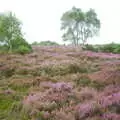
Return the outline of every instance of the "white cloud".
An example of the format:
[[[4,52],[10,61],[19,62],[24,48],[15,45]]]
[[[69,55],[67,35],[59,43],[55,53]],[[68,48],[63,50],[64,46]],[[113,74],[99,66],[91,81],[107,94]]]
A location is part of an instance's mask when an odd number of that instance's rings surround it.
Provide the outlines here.
[[[59,42],[63,41],[61,40],[60,23],[60,19],[64,11],[65,12],[67,10],[72,8],[72,6],[80,7],[81,8],[85,10],[90,8],[94,8],[96,11],[101,21],[102,25],[99,38],[94,39],[90,40],[90,43],[106,43],[114,41],[120,43],[120,29],[119,31],[120,25],[120,17],[119,10],[120,12],[119,4],[119,0],[3,0],[5,1],[1,1],[0,8],[0,12],[7,11],[11,11],[15,12],[17,16],[23,23],[23,30],[26,34],[25,36],[28,41],[29,42],[45,40],[51,40]]]

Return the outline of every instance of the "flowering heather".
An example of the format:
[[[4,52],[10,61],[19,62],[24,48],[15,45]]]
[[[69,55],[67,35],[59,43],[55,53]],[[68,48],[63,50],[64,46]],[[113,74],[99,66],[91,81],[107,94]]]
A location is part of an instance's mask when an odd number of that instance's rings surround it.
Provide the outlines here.
[[[73,114],[69,113],[66,114],[64,111],[60,111],[56,112],[54,116],[56,117],[53,119],[58,120],[75,120],[75,118]]]
[[[49,120],[47,119],[54,120],[120,120],[120,54],[103,53],[99,53],[88,51],[82,51],[80,47],[70,46],[33,46],[33,53],[25,55],[0,55],[0,119],[8,120]]]
[[[118,93],[120,90],[120,86],[118,85],[109,85],[105,87],[102,93],[99,93],[99,96],[107,96],[111,95],[115,93]]]
[[[87,51],[83,53],[85,54],[83,55],[90,57],[94,57],[106,59],[107,58],[112,59],[110,58],[115,58],[119,59],[120,58],[120,54],[116,54],[108,53],[100,53],[88,51]]]
[[[83,101],[93,99],[97,96],[97,91],[95,89],[86,87],[84,89],[83,87],[80,91],[80,92],[75,91],[77,92],[75,92],[76,98],[80,100],[81,101]]]
[[[62,91],[67,92],[65,91],[72,92],[72,85],[69,83],[61,82],[59,83],[53,84],[52,87],[54,91]]]
[[[50,84],[51,86],[51,88],[47,90],[43,93],[39,92],[31,95],[31,94],[28,96],[24,98],[23,103],[24,106],[30,106],[30,108],[37,109],[42,109],[40,110],[44,109],[45,111],[45,109],[49,110],[49,109],[54,107],[52,106],[56,106],[58,103],[61,104],[67,101],[69,101],[69,96],[70,96],[74,95],[72,93],[72,87],[69,83],[65,83],[64,82],[60,83]],[[53,103],[54,101],[54,105]]]
[[[98,82],[101,82],[109,84],[120,84],[120,70],[101,70],[103,71],[94,72],[96,73],[89,74],[90,79],[94,80]]]
[[[113,71],[117,71],[118,70],[119,72],[120,66],[120,60],[114,60],[116,59],[113,60],[101,61],[101,63],[99,63],[99,69],[103,71],[111,71],[109,70]]]
[[[86,103],[78,105],[77,104],[76,111],[76,116],[75,114],[76,120],[82,120],[88,117],[90,117],[98,113],[99,111],[99,107],[100,107],[95,101],[91,101]]]
[[[105,96],[99,100],[100,105],[105,108],[112,105],[116,105],[120,106],[120,92],[116,93],[114,93],[108,96]]]
[[[77,105],[76,108],[76,120],[80,120],[96,115],[98,112],[98,116],[105,112],[106,110],[109,111],[112,109],[109,107],[113,107],[115,108],[116,106],[116,110],[119,111],[120,111],[119,108],[120,110],[120,92],[116,92],[118,93],[112,93],[111,95],[105,96],[101,96],[97,98],[99,99],[94,99],[94,101],[88,101],[82,104]],[[116,112],[115,110],[114,112]]]
[[[112,113],[107,113],[103,114],[102,118],[104,119],[102,120],[120,120],[120,114]]]

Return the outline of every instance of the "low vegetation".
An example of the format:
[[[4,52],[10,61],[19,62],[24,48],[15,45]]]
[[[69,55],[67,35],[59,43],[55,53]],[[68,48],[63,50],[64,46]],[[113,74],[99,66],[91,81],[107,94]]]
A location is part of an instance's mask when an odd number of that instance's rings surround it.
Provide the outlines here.
[[[83,49],[92,51],[96,52],[100,52],[113,53],[120,53],[120,44],[110,43],[111,44],[99,45],[88,45],[90,44],[86,45],[85,46]]]
[[[29,54],[25,54],[24,56],[17,54],[1,54],[0,57],[0,105],[0,119],[3,120],[69,120],[67,119],[74,120],[120,120],[120,58],[120,54],[111,54],[111,56],[107,53],[98,53],[79,50],[77,47],[59,46],[57,48],[54,46],[33,46],[33,52]]]
[[[32,45],[36,45],[45,46],[58,46],[59,44],[53,41],[44,41],[40,42],[33,42]]]
[[[64,13],[61,19],[62,23],[62,31],[63,29],[67,32],[63,34],[64,40],[69,40],[76,46],[59,46],[56,42],[46,41],[38,43],[34,41],[32,48],[26,41],[23,36],[21,29],[21,23],[12,12],[0,14],[0,80],[0,120],[120,120],[120,53],[120,45],[112,43],[112,44],[97,46],[90,45],[86,45],[83,50],[79,45],[81,42],[85,44],[86,40],[94,36],[99,32],[100,26],[100,21],[97,17],[97,15],[93,9],[88,10],[90,11],[84,12],[78,8],[73,7],[72,9]]]

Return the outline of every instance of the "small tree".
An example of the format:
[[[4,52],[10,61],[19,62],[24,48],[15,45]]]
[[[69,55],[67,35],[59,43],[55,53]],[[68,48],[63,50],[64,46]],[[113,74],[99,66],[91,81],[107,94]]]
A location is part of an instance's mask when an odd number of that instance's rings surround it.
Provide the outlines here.
[[[25,45],[25,47],[28,47],[28,44],[23,37],[21,30],[21,23],[12,12],[7,12],[9,13],[4,13],[0,14],[0,42],[7,46],[8,47],[8,51],[10,52],[15,50],[16,49],[21,45]]]
[[[84,45],[85,43],[88,39],[89,38],[90,38],[98,34],[100,27],[100,21],[97,17],[97,15],[93,9],[88,10],[90,11],[84,12],[79,8],[73,7],[72,9],[66,12],[62,15],[61,22],[62,20],[61,29],[65,32],[62,37],[63,37],[63,40],[66,41],[70,40],[74,45],[78,45],[81,41]]]

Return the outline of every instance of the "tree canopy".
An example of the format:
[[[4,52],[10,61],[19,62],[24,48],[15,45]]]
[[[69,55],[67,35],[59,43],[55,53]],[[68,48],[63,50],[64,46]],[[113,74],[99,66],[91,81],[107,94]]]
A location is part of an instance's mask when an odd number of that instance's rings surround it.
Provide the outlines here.
[[[82,42],[84,45],[85,43],[88,39],[89,38],[91,38],[98,34],[100,29],[100,20],[98,18],[96,13],[94,9],[90,9],[86,12],[83,11],[79,8],[74,7],[70,10],[69,10],[62,15],[61,20],[62,21],[61,26],[61,30],[64,30],[64,33],[62,37],[64,41],[68,41],[68,40],[72,42],[75,45],[77,45]]]
[[[8,13],[1,13],[0,16],[0,43],[1,43],[6,46],[7,46],[8,50],[9,52],[10,50],[10,52],[15,50],[16,52],[16,49],[20,48],[20,46],[24,46],[30,49],[31,49],[30,45],[27,43],[23,37],[23,35],[21,29],[21,23],[19,19],[11,12],[6,12]]]

